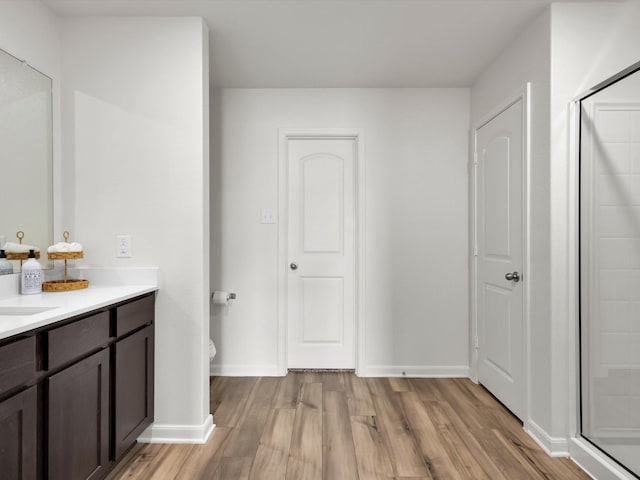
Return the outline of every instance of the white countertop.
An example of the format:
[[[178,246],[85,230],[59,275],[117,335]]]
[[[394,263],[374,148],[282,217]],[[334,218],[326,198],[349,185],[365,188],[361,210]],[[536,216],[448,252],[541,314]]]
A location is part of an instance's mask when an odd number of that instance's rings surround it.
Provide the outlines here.
[[[0,315],[0,340],[37,328],[49,325],[62,320],[158,290],[158,276],[157,269],[141,269],[126,271],[129,269],[86,269],[77,277],[89,279],[89,285],[87,289],[65,292],[46,292],[31,295],[7,294],[0,296],[0,311],[5,307],[23,307],[51,308],[42,312],[26,315]],[[135,284],[127,285],[127,279],[134,280]]]
[[[157,290],[157,285],[135,285],[133,286],[90,286],[86,289],[67,292],[44,292],[40,294],[28,295],[17,295],[13,297],[6,297],[0,300],[0,309],[7,306],[32,307],[55,307],[42,312],[28,315],[0,315],[0,340],[11,336],[44,326],[103,307],[139,296]]]

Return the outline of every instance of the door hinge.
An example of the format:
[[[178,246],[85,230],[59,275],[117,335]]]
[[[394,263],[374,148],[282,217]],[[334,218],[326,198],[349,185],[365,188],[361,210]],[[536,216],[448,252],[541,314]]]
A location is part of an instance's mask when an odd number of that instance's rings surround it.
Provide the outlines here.
[[[477,335],[474,340],[474,348],[477,350],[479,347],[479,339]]]
[[[477,257],[478,255],[478,246],[476,245],[474,245],[473,249],[473,253],[474,257]]]
[[[473,164],[476,165],[478,164],[478,155],[477,151],[474,151],[473,158]]]

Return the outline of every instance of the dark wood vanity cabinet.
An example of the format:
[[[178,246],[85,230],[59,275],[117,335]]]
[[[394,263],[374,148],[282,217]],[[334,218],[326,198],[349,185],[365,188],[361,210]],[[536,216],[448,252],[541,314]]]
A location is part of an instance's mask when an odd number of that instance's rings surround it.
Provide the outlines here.
[[[29,386],[37,380],[37,364],[36,342],[34,337],[14,339],[0,347],[0,477],[8,480],[37,479],[38,447],[38,440],[37,417],[38,407],[36,386]]]
[[[97,480],[105,477],[153,420],[154,318],[154,294],[152,293],[23,334],[21,338],[0,340],[0,479]]]

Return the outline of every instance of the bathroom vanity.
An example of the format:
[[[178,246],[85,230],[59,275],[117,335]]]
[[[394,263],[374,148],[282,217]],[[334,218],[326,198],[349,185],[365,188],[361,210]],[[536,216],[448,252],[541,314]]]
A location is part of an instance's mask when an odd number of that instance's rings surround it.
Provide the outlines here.
[[[89,289],[85,291],[46,295],[45,299],[62,305],[46,307],[27,299],[15,306],[3,298],[0,302],[0,470],[3,479],[35,479],[46,478],[50,480],[102,479],[119,461],[153,419],[154,393],[154,313],[155,293],[153,288],[118,287]]]

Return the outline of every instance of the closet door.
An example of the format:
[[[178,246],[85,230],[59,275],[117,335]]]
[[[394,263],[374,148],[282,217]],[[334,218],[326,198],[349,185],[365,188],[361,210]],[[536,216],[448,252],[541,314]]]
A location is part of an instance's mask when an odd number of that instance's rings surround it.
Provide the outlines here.
[[[478,353],[478,380],[517,416],[523,419],[525,394],[524,346],[523,283],[526,279],[523,270],[523,204],[524,182],[523,174],[524,156],[524,101],[522,96],[476,131],[477,170],[476,216],[477,244],[477,309]]]

